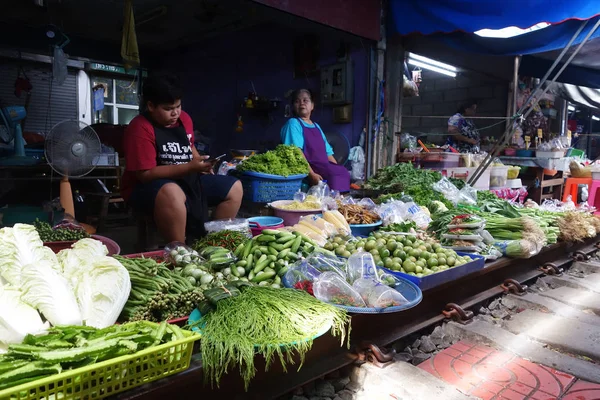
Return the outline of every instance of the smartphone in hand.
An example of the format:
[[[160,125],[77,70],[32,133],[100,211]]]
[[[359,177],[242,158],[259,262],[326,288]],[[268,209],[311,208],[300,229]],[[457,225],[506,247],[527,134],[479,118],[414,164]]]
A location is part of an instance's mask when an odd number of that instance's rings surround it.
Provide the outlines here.
[[[220,161],[220,160],[226,156],[226,154],[223,154],[215,158],[210,158],[205,161],[209,163],[215,164]]]

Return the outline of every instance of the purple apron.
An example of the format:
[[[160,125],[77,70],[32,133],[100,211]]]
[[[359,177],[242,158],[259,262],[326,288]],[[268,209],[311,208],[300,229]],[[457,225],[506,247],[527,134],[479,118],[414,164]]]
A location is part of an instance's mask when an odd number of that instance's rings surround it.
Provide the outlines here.
[[[304,154],[307,160],[314,172],[322,176],[332,190],[336,190],[342,192],[350,192],[350,172],[343,166],[330,162],[327,155],[325,143],[321,131],[318,127],[306,127],[299,118],[303,130],[304,142]]]

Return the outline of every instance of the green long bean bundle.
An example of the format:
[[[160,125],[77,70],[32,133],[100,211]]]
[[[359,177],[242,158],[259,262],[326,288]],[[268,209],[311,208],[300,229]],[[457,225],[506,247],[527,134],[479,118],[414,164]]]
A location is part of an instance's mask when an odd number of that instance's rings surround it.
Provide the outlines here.
[[[349,333],[345,328],[350,319],[345,311],[320,301],[305,292],[291,289],[277,289],[266,287],[249,287],[238,296],[219,301],[216,310],[203,316],[198,323],[202,330],[202,341],[201,352],[206,378],[218,386],[221,378],[228,371],[237,366],[247,389],[250,381],[255,376],[254,358],[256,353],[264,355],[267,370],[277,356],[285,371],[287,364],[294,365],[294,353],[300,356],[300,369],[306,354],[312,346],[312,338],[331,326],[332,335],[341,337],[342,346],[345,340],[349,345]]]

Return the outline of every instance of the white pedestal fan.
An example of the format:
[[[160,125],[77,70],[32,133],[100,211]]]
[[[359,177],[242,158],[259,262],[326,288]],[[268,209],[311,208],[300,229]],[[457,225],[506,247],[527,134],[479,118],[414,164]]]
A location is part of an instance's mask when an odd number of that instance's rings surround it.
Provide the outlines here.
[[[101,144],[98,136],[91,126],[79,121],[69,120],[61,122],[54,126],[46,136],[45,143],[45,156],[48,163],[54,171],[63,176],[60,185],[60,202],[66,213],[75,219],[75,211],[72,190],[68,177],[81,177],[88,174],[95,168],[101,153]],[[90,234],[95,232],[95,228],[85,224],[81,224]]]

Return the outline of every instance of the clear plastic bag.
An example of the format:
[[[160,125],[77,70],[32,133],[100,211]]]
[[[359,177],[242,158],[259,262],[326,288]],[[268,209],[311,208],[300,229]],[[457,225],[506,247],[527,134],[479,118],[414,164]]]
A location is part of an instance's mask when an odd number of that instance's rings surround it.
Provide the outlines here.
[[[371,278],[361,278],[354,282],[352,286],[361,296],[367,306],[367,307],[380,308],[384,308],[404,305],[408,302],[402,294],[378,281]]]
[[[330,197],[330,189],[326,182],[321,181],[316,185],[311,187],[308,192],[308,196],[313,196],[320,200],[327,197]]]
[[[218,220],[212,221],[205,223],[205,228],[208,233],[220,232],[226,230],[241,232],[245,234],[249,237],[253,237],[250,230],[249,221],[246,219],[225,219],[223,220]]]
[[[376,264],[372,254],[364,251],[353,254],[348,260],[347,267],[347,278],[348,282],[352,283],[358,279],[363,278],[376,278]]]
[[[384,226],[406,222],[403,217],[404,203],[400,201],[391,201],[380,205],[376,211],[381,218]]]
[[[347,261],[331,255],[319,253],[313,253],[307,257],[305,261],[312,267],[316,270],[322,273],[331,271],[336,273],[342,277],[342,278],[347,279],[346,270]]]
[[[441,193],[448,200],[455,205],[459,204],[461,200],[461,195],[459,189],[453,184],[444,176],[441,180],[433,184],[433,189]]]
[[[401,210],[402,217],[406,220],[413,221],[418,227],[422,229],[426,229],[432,221],[429,215],[428,215],[414,202],[404,203],[403,209],[403,213]]]
[[[308,215],[300,218],[299,223],[308,224],[317,229],[321,232],[321,235],[328,237],[332,237],[338,234],[338,231],[334,225],[326,221],[322,218],[316,215]]]
[[[485,227],[485,220],[475,215],[469,214],[463,214],[453,218],[450,223],[447,227],[450,229],[458,228],[471,229],[477,229]]]
[[[313,282],[313,288],[314,296],[318,299],[325,302],[340,305],[365,308],[366,304],[360,294],[347,283],[344,279],[334,272],[324,272]]]
[[[283,275],[282,282],[284,286],[289,288],[304,289],[307,287],[307,283],[313,283],[322,274],[306,260],[300,260],[289,267],[288,271]]]
[[[189,264],[198,264],[204,261],[202,257],[199,254],[199,253],[192,249],[188,246],[183,243],[179,242],[170,242],[164,249],[164,260],[176,267],[182,268]]]
[[[467,184],[459,191],[460,195],[460,204],[472,205],[476,205],[477,203],[477,189],[474,188]]]
[[[294,194],[293,199],[294,201],[302,203],[303,202],[306,200],[307,194],[305,193],[300,190],[299,190]]]
[[[400,141],[401,147],[402,149],[406,149],[412,152],[418,147],[417,138],[413,136],[408,133],[403,133],[400,137]]]
[[[363,207],[368,210],[373,210],[377,208],[377,206],[373,200],[369,198],[362,198],[358,203],[358,205]]]

